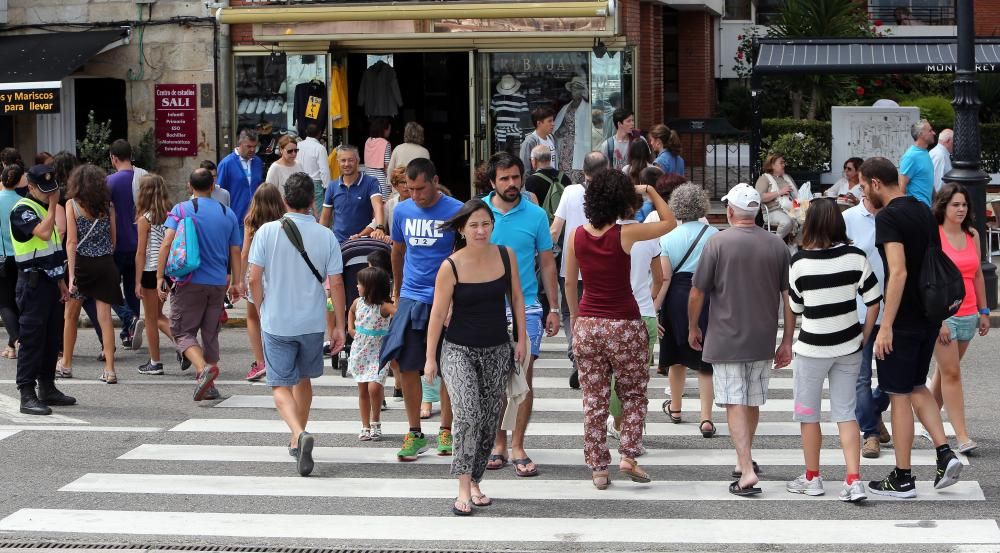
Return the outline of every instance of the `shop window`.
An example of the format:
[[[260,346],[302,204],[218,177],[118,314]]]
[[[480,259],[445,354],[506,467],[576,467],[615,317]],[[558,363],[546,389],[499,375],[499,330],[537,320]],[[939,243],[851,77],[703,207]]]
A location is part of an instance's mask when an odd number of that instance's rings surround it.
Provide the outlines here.
[[[726,0],[725,5],[725,13],[723,17],[724,20],[746,20],[748,21],[752,19],[752,4],[751,0]]]
[[[311,55],[287,55],[276,53],[271,55],[253,56],[239,56],[235,58],[236,81],[236,112],[238,129],[254,129],[278,136],[291,132],[302,136],[307,122],[314,119],[324,130],[327,125],[326,106],[329,100],[327,91],[329,70],[325,54]]]

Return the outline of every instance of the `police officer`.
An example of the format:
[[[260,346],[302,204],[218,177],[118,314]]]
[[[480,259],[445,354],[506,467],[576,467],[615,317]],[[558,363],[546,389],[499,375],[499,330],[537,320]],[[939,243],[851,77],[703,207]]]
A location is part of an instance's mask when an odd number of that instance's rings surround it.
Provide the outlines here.
[[[70,296],[64,279],[66,272],[66,255],[54,221],[60,193],[52,168],[47,165],[37,165],[30,168],[27,174],[29,186],[28,195],[15,204],[10,214],[11,234],[19,274],[16,289],[17,306],[20,310],[21,346],[17,361],[16,384],[21,396],[20,413],[36,415],[48,415],[52,413],[50,405],[65,406],[76,404],[75,398],[67,396],[54,387],[56,361],[60,352],[64,318],[63,302]]]

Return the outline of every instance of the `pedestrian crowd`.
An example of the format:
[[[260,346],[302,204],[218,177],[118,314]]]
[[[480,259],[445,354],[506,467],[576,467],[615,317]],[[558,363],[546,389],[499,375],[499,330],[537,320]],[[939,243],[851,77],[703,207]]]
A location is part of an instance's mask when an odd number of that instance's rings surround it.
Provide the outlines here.
[[[481,169],[481,194],[464,203],[446,194],[417,123],[406,124],[406,144],[391,148],[388,122],[377,121],[363,150],[343,144],[328,156],[313,125],[302,142],[286,135],[277,142],[281,157],[265,170],[254,131],[241,131],[235,149],[217,164],[207,160],[189,175],[184,199],[176,203],[164,178],[133,166],[131,146],[121,139],[110,146],[111,175],[64,152],[25,170],[15,150],[2,151],[0,218],[4,261],[0,267],[0,312],[9,337],[4,357],[16,360],[22,414],[45,415],[77,401],[56,389],[56,378],[72,378],[80,310],[87,312],[101,345],[102,382],[119,382],[112,312],[122,321],[121,346],[138,350],[145,339],[150,358],[136,369],[142,375],[164,375],[160,335],[174,347],[180,370],[195,369],[194,401],[219,399],[219,331],[229,305],[246,298],[248,341],[253,358],[246,380],[266,379],[279,415],[289,428],[288,450],[303,477],[313,472],[315,439],[308,431],[313,379],[323,374],[326,356],[339,357],[358,387],[359,441],[382,441],[381,415],[389,373],[409,424],[397,459],[412,462],[431,447],[452,458],[451,472],[460,484],[451,512],[462,517],[493,503],[480,486],[487,471],[511,466],[519,478],[541,474],[524,442],[533,409],[532,374],[543,340],[564,329],[573,370],[569,387],[582,389],[584,460],[599,491],[611,486],[609,438],[618,442],[618,473],[638,484],[652,481],[638,461],[643,455],[651,364],[669,379],[664,414],[679,425],[686,370],[697,372],[700,407],[698,432],[708,440],[717,434],[712,407],[723,407],[737,461],[728,492],[738,496],[761,494],[753,445],[772,370],[793,367],[793,420],[800,422],[805,472],[786,486],[790,493],[823,495],[820,456],[824,385],[829,389],[830,421],[836,422],[846,467],[839,499],[856,503],[871,493],[903,497],[916,496],[910,461],[916,415],[937,450],[936,489],[957,483],[962,466],[945,435],[940,409],[947,409],[962,454],[977,449],[965,421],[960,363],[974,336],[990,329],[977,237],[965,189],[954,183],[935,184],[935,164],[927,150],[935,134],[926,121],[914,126],[914,145],[897,168],[885,158],[850,158],[830,197],[812,199],[801,222],[787,211],[784,199],[797,194],[779,151],[768,156],[756,185],[736,184],[723,199],[729,228],[714,229],[706,219],[710,200],[702,188],[687,181],[677,133],[659,124],[644,137],[635,130],[632,112],[615,110],[615,134],[584,158],[580,183],[553,168],[552,111],[541,107],[531,115],[537,127],[520,154],[495,153]],[[895,445],[896,466],[883,480],[860,481],[861,457],[875,457],[890,439]],[[951,287],[927,291],[920,276],[936,268],[955,277]],[[442,414],[435,440],[421,431],[436,402]],[[881,421],[891,409],[892,434]],[[939,368],[927,383],[932,358]]]

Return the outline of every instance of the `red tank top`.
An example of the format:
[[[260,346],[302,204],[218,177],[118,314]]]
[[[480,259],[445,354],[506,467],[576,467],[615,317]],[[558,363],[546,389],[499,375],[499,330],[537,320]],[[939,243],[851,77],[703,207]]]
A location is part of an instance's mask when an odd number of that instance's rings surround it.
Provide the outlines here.
[[[575,254],[584,284],[584,290],[578,316],[621,320],[636,320],[641,319],[639,308],[633,294],[630,281],[631,261],[630,256],[623,251],[621,243],[621,225],[614,225],[600,237],[594,236],[583,227],[578,227],[574,239]]]
[[[955,316],[967,316],[976,315],[978,311],[974,280],[980,265],[980,260],[977,254],[975,243],[971,235],[965,234],[966,242],[965,247],[961,250],[954,249],[948,239],[943,228],[939,226],[939,234],[942,245],[942,250],[945,254],[956,266],[962,275],[965,288],[965,298]]]

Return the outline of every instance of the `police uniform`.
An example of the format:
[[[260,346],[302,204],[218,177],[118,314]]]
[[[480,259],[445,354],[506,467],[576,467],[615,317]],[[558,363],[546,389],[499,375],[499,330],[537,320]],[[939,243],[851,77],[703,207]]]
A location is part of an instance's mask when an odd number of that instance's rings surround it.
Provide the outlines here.
[[[16,384],[21,396],[21,413],[43,415],[51,414],[50,405],[73,405],[77,400],[58,391],[54,385],[56,363],[61,349],[64,315],[64,308],[59,284],[66,275],[66,256],[57,227],[53,226],[50,238],[45,241],[31,233],[47,216],[47,207],[30,194],[15,204],[11,212],[11,235],[19,274],[16,289],[16,302],[20,311],[21,345],[17,361]],[[36,165],[28,171],[28,180],[44,193],[58,189],[50,166]]]

